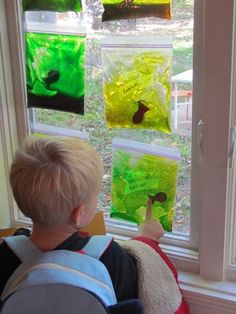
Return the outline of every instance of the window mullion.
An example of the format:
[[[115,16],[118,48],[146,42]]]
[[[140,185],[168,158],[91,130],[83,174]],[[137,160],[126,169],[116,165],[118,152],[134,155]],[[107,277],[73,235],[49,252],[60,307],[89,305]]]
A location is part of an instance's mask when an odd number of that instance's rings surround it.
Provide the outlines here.
[[[224,8],[222,11],[222,1],[218,0],[204,1],[204,41],[203,45],[204,49],[203,62],[204,68],[202,77],[198,77],[203,81],[202,118],[204,125],[202,155],[200,159],[200,176],[201,210],[200,233],[200,273],[203,277],[211,279],[219,280],[223,279],[224,273],[224,249],[225,241],[226,203],[227,170],[228,162],[228,145],[229,123],[230,97],[231,63],[232,25],[233,0],[224,2]]]
[[[235,273],[236,269],[236,212],[235,208],[236,204],[236,158],[235,154],[236,150],[236,135],[235,137],[236,129],[236,13],[234,9],[234,17],[233,38],[232,61],[231,86],[231,108],[230,117],[231,135],[230,158],[230,163],[228,177],[228,182],[227,205],[227,218],[226,241],[225,259],[226,261],[226,278],[232,278],[232,273]]]
[[[13,82],[14,94],[15,107],[17,119],[17,123],[18,135],[20,140],[29,134],[29,126],[27,109],[26,102],[25,70],[24,59],[23,35],[22,22],[21,1],[17,1],[5,1],[7,22],[9,43],[10,49],[10,55],[12,71],[14,74],[12,78]]]
[[[8,178],[10,165],[12,161],[13,155],[15,150],[18,145],[18,134],[16,124],[16,119],[13,88],[12,81],[12,76],[11,61],[9,57],[9,49],[8,34],[6,13],[4,1],[0,1],[0,19],[1,23],[0,32],[0,172],[1,184],[0,207],[1,211],[0,220],[2,227],[9,226],[12,210],[15,209],[15,204],[12,195]]]

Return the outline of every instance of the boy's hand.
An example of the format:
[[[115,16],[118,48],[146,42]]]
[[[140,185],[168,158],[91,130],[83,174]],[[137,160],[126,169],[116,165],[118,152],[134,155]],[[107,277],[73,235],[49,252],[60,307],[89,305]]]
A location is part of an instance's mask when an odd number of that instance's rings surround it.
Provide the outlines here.
[[[152,201],[149,199],[147,202],[147,206],[146,215],[144,223],[140,224],[138,228],[138,234],[152,239],[157,241],[163,236],[164,232],[164,230],[160,222],[152,219]]]

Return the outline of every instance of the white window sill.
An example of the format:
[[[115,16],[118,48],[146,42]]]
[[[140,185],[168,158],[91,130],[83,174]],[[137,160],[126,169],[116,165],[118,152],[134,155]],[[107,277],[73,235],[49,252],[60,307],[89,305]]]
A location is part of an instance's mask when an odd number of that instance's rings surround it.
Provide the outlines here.
[[[189,305],[191,310],[191,314],[236,314],[236,283],[228,281],[218,281],[206,280],[202,278],[198,275],[190,272],[179,271],[179,282],[185,299]]]
[[[236,314],[236,282],[226,281],[215,281],[203,279],[199,274],[199,256],[198,252],[187,248],[182,248],[169,245],[161,244],[161,247],[172,261],[178,270],[178,275],[179,283],[185,299],[190,306],[191,314]],[[120,236],[114,235],[116,239],[120,241],[129,239],[125,236]]]

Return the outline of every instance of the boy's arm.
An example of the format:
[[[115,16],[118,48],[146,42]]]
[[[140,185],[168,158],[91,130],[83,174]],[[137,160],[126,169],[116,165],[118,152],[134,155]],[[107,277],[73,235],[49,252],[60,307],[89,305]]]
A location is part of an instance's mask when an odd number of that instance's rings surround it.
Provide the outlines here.
[[[137,298],[138,294],[138,276],[136,264],[135,260],[130,256],[127,253],[116,241],[112,241],[111,245],[101,258],[100,261],[104,263],[109,272],[116,294],[118,301],[122,301],[133,298]]]
[[[133,257],[128,254],[117,242],[113,241],[109,248],[100,259],[106,266],[110,274],[117,297],[118,301],[125,300],[131,298],[137,298],[138,294],[138,274],[136,264],[136,262]],[[144,223],[139,226],[138,231],[138,236],[143,236],[150,239],[157,241],[163,236],[164,232],[163,228],[159,221],[154,221],[152,218],[152,204],[151,200],[148,200],[147,205],[146,218]]]
[[[138,236],[144,236],[154,240],[157,241],[164,235],[164,230],[160,222],[152,219],[152,202],[150,199],[147,201],[147,205],[146,216],[144,223],[140,224],[138,228]]]

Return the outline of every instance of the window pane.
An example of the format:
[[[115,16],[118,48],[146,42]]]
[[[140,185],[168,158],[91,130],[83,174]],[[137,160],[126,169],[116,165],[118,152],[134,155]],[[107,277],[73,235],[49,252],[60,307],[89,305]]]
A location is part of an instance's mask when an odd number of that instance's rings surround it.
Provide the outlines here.
[[[73,27],[85,22],[90,24],[87,41],[86,68],[85,115],[81,116],[75,114],[43,109],[30,109],[31,122],[62,127],[89,132],[90,141],[102,153],[105,169],[103,189],[99,201],[99,209],[105,210],[108,219],[111,200],[111,160],[112,156],[111,145],[113,137],[117,137],[165,146],[178,148],[181,153],[181,161],[179,171],[175,213],[173,231],[177,234],[189,235],[190,199],[191,146],[192,104],[192,57],[193,35],[193,0],[174,0],[172,4],[172,21],[154,18],[147,18],[106,22],[101,23],[101,8],[97,2],[91,0],[87,5],[88,16],[84,18],[80,14],[72,13],[27,12],[25,18],[28,26],[32,22],[39,22],[41,26],[45,27],[46,23],[51,23],[55,27],[62,25]],[[173,133],[165,134],[157,131],[134,129],[108,129],[105,122],[102,78],[101,41],[102,36],[120,35],[165,36],[173,36],[173,57],[172,125]],[[129,225],[124,222],[125,227]],[[119,225],[123,222],[119,221]]]

